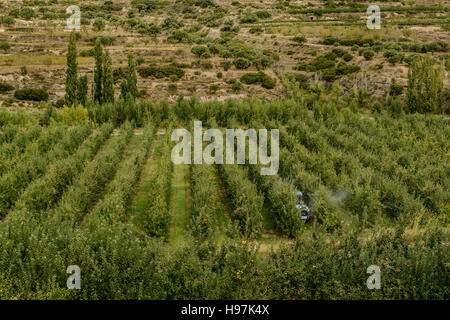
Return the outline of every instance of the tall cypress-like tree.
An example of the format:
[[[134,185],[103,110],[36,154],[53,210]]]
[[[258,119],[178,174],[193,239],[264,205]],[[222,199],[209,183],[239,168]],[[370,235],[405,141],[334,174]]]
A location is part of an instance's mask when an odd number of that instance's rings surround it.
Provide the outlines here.
[[[94,50],[95,65],[94,74],[94,90],[93,97],[95,102],[102,103],[103,101],[103,94],[102,90],[103,84],[103,51],[101,43],[99,39],[97,39],[96,42]]]
[[[66,104],[70,106],[76,103],[77,97],[78,76],[77,75],[78,72],[77,67],[77,58],[76,41],[76,37],[75,33],[71,33],[70,38],[68,49],[67,58],[66,84],[65,92],[66,90],[65,99]]]
[[[77,96],[77,101],[83,105],[84,106],[85,106],[87,98],[88,88],[88,80],[87,75],[83,75],[85,76],[81,76],[78,81]]]
[[[125,100],[127,98],[128,92],[128,85],[126,80],[123,80],[120,85],[121,94],[121,98]]]
[[[427,56],[416,58],[409,67],[408,76],[407,106],[409,112],[413,112],[424,113],[433,112],[440,109],[441,102],[440,99],[443,87],[443,80],[441,71],[434,67],[435,63],[434,58]]]
[[[103,102],[113,102],[114,100],[113,74],[112,65],[112,60],[107,50],[105,50],[104,58],[103,63]]]
[[[138,97],[137,81],[136,70],[136,62],[132,53],[128,53],[128,62],[127,83],[127,93],[134,98]]]

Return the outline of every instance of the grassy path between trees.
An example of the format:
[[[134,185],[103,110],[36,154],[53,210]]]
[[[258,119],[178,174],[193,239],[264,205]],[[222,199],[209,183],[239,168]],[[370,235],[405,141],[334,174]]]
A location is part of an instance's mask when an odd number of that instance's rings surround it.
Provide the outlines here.
[[[174,165],[171,188],[170,204],[171,222],[169,232],[169,240],[172,244],[183,240],[184,234],[188,227],[190,212],[190,193],[189,170],[189,166],[182,164],[180,165]]]
[[[82,227],[85,219],[87,219],[91,211],[95,211],[96,207],[101,204],[101,199],[102,199],[111,192],[111,187],[116,175],[117,175],[117,170],[113,177],[110,181],[105,187],[101,195],[98,199],[96,203],[92,206],[91,210],[84,216],[82,222],[80,223],[80,227]],[[139,141],[140,141],[140,136],[133,135],[125,148],[121,158],[121,162],[125,160],[132,152],[133,149],[137,146]],[[121,166],[119,162],[118,167]]]
[[[211,171],[212,169],[216,178],[216,188],[215,192],[218,192],[220,203],[216,212],[218,232],[217,236],[219,243],[225,239],[226,233],[230,223],[232,208],[230,203],[227,198],[227,193],[219,174],[217,166],[212,166]]]

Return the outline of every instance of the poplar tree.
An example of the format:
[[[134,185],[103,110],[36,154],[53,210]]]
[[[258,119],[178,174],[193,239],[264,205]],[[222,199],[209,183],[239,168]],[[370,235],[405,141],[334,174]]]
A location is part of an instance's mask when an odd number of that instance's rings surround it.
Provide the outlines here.
[[[443,82],[441,71],[435,68],[435,61],[432,57],[427,56],[416,58],[409,67],[408,76],[407,106],[409,112],[413,112],[424,113],[433,112],[440,108],[440,96],[442,92]]]
[[[103,63],[103,102],[114,102],[113,72],[112,67],[112,60],[107,50],[105,50],[104,58]]]
[[[128,85],[126,80],[123,80],[120,85],[121,93],[121,98],[125,100],[127,98],[128,92]]]
[[[85,76],[81,76],[78,81],[77,96],[77,101],[80,103],[84,106],[85,106],[87,98],[88,86],[88,80],[87,75],[83,75]]]
[[[136,62],[132,53],[128,53],[128,62],[127,83],[127,93],[133,97],[133,99],[137,97],[138,97],[137,83],[136,68]]]
[[[78,85],[77,72],[78,74],[77,67],[76,36],[75,33],[71,33],[70,38],[68,49],[67,58],[66,84],[65,92],[66,92],[65,96],[65,100],[66,104],[70,106],[76,103],[77,97],[77,87]]]
[[[97,38],[94,50],[95,65],[94,74],[94,91],[93,95],[94,101],[99,102],[97,103],[102,103],[103,97],[102,87],[103,85],[103,51],[100,40],[98,39]]]

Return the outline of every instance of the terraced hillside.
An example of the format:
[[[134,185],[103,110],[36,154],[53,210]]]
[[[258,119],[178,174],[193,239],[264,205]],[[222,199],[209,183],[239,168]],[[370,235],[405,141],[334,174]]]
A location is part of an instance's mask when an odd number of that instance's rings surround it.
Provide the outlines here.
[[[112,1],[65,1],[61,0],[37,1],[2,1],[1,3],[2,13],[0,17],[0,81],[10,84],[12,88],[0,90],[0,99],[5,107],[31,107],[38,103],[15,97],[14,90],[26,88],[43,88],[49,95],[48,100],[54,102],[64,97],[67,44],[70,31],[67,27],[67,8],[76,3],[81,9],[81,28],[78,32],[79,71],[92,81],[94,64],[92,49],[95,39],[99,37],[112,57],[117,97],[121,80],[126,73],[127,53],[132,52],[138,58],[139,72],[138,86],[143,98],[158,101],[165,98],[173,102],[179,94],[199,97],[203,100],[223,100],[227,98],[266,97],[272,100],[307,89],[310,84],[338,82],[347,94],[354,88],[367,90],[371,94],[382,97],[388,93],[393,77],[402,88],[407,86],[407,67],[414,55],[430,52],[443,62],[448,73],[449,63],[449,1],[381,1],[381,29],[369,30],[366,26],[368,1],[246,1],[179,0],[161,1],[154,0]],[[262,85],[241,77],[246,73],[264,71],[272,80]]]

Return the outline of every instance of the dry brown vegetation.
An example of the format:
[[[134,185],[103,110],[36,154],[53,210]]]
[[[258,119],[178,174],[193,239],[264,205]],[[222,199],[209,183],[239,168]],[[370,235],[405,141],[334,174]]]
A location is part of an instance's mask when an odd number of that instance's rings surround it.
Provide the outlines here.
[[[282,80],[285,74],[304,73],[311,83],[322,78],[313,72],[299,72],[293,69],[300,63],[310,63],[314,58],[325,54],[336,48],[343,48],[354,57],[348,64],[361,66],[361,71],[343,76],[336,80],[347,92],[353,88],[365,87],[372,94],[383,96],[389,88],[392,78],[396,78],[399,85],[407,86],[407,63],[403,61],[394,65],[387,62],[382,49],[369,61],[348,46],[332,46],[321,43],[328,36],[344,39],[371,39],[386,44],[445,42],[450,43],[448,10],[450,1],[402,1],[382,2],[382,30],[368,30],[364,24],[369,14],[350,11],[352,1],[332,1],[335,10],[341,9],[345,12],[327,12],[327,1],[281,1],[215,0],[213,6],[202,7],[190,4],[197,1],[153,1],[157,8],[149,12],[139,12],[132,1],[116,0],[111,2],[115,10],[105,10],[108,1],[23,1],[22,6],[15,1],[2,0],[1,12],[0,42],[10,43],[10,49],[0,51],[0,81],[13,84],[15,88],[42,88],[48,91],[52,102],[64,97],[66,58],[69,31],[66,27],[65,9],[76,2],[81,8],[82,24],[77,45],[79,54],[93,48],[91,39],[99,36],[115,38],[114,42],[105,46],[111,54],[114,68],[126,68],[127,53],[132,52],[141,61],[140,66],[156,65],[160,66],[175,62],[185,64],[185,74],[178,82],[173,79],[138,78],[138,85],[144,98],[154,100],[167,99],[172,102],[180,95],[195,96],[204,101],[216,99],[256,97],[280,98],[290,91]],[[224,36],[223,27],[231,20],[236,28],[232,42],[241,40],[251,48],[260,51],[265,50],[279,58],[263,71],[278,81],[274,89],[265,89],[257,85],[243,85],[242,90],[231,90],[233,78],[238,81],[243,74],[258,70],[253,66],[245,70],[237,70],[232,63],[234,58],[223,58],[216,54],[206,59],[196,57],[191,51],[192,47],[211,43]],[[148,24],[152,23],[160,28],[160,33],[139,32],[138,28],[112,21],[108,15],[126,20],[133,17]],[[92,83],[94,58],[78,56],[79,74],[87,74]],[[31,106],[37,103],[19,102],[14,99],[13,91],[0,93],[0,100],[6,106]],[[189,43],[171,43],[168,39],[175,30],[184,30],[193,40]],[[416,6],[424,6],[432,9],[411,11],[392,10],[383,13],[383,7],[412,8]],[[102,31],[94,30],[95,15],[104,15],[105,27]],[[173,18],[183,24],[172,29],[163,27],[167,18]],[[248,13],[267,12],[255,21],[241,19]],[[11,23],[5,23],[4,18],[14,14],[13,9],[19,9],[19,16]],[[28,19],[20,13],[24,8],[34,10],[35,16]],[[325,10],[321,15],[312,12],[298,13],[293,11],[319,9]],[[292,40],[296,36],[304,36],[307,40],[300,44]],[[225,61],[231,61],[231,67],[226,72],[221,64]],[[357,1],[357,5],[365,9],[371,3]],[[85,6],[96,8],[93,12],[86,12]],[[447,53],[434,52],[436,58]],[[206,65],[199,66],[194,63],[199,60]],[[120,80],[115,85],[118,96]],[[215,18],[204,20],[216,14]],[[411,25],[403,25],[407,20]],[[442,10],[436,9],[441,4]],[[192,30],[197,25],[198,31]]]

